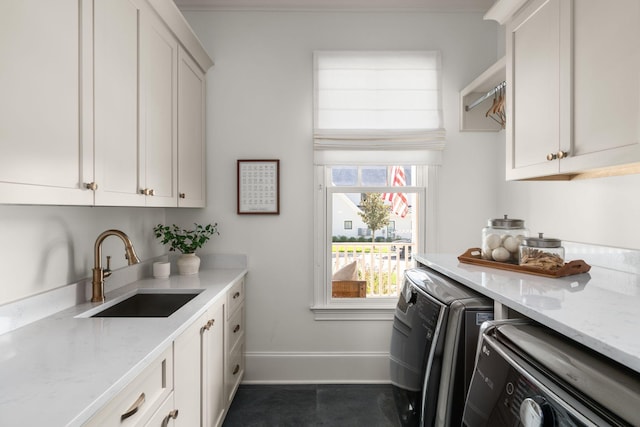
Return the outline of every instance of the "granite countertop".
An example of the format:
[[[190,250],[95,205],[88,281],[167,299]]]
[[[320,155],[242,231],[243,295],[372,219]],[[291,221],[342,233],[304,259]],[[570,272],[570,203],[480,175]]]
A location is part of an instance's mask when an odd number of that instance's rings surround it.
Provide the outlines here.
[[[550,278],[474,265],[459,262],[455,254],[416,254],[415,260],[558,332],[640,373],[640,341],[638,333],[640,329],[640,275],[632,271],[621,271],[592,265],[590,272],[561,278]]]
[[[201,293],[168,318],[81,318],[75,317],[99,305],[94,303],[86,303],[74,306],[0,336],[0,423],[4,426],[34,426],[38,425],[71,426],[81,425],[116,395],[167,347],[212,304],[224,295],[233,282],[245,275],[248,270],[241,268],[218,268],[202,271],[192,276],[172,276],[167,279],[142,279],[108,293],[107,302],[142,288],[167,289],[203,289]]]

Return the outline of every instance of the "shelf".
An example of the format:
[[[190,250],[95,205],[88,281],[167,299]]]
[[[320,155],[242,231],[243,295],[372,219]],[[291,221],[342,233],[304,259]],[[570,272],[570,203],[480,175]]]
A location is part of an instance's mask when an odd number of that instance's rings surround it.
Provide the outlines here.
[[[495,63],[460,91],[460,131],[498,131],[502,130],[501,126],[496,122],[485,116],[486,112],[492,104],[493,98],[489,98],[470,111],[465,111],[465,107],[484,95],[498,85],[506,80],[506,57],[503,57]]]

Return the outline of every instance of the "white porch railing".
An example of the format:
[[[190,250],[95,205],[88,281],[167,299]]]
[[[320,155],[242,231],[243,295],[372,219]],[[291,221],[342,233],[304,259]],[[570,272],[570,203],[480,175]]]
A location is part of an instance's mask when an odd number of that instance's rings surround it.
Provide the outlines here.
[[[366,297],[391,296],[397,296],[401,287],[405,269],[416,266],[411,256],[415,247],[415,243],[393,242],[332,242],[332,273],[352,262],[357,260],[358,279],[367,281]]]

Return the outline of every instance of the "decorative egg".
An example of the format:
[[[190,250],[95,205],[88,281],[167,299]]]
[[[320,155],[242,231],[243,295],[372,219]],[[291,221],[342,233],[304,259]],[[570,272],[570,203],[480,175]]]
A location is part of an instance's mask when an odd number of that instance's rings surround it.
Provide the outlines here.
[[[492,258],[496,261],[500,262],[504,262],[510,259],[511,255],[511,254],[508,250],[503,247],[498,247],[492,251]]]
[[[496,234],[488,234],[485,239],[484,246],[492,250],[497,248],[500,247],[501,243],[501,239],[500,235]]]
[[[517,237],[509,236],[504,240],[503,245],[503,247],[509,251],[509,252],[514,253],[518,251],[519,249],[520,242]]]

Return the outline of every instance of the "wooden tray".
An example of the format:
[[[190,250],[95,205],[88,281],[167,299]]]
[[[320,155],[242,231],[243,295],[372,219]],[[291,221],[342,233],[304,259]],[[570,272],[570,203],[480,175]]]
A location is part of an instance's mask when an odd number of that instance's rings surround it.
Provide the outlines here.
[[[458,256],[458,260],[463,263],[478,265],[493,268],[553,278],[563,277],[578,274],[589,272],[591,266],[582,260],[574,260],[564,264],[564,266],[559,269],[551,271],[527,266],[521,266],[517,264],[507,263],[485,260],[480,257],[481,248],[472,248],[467,250],[464,254]]]

